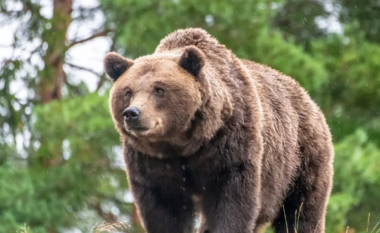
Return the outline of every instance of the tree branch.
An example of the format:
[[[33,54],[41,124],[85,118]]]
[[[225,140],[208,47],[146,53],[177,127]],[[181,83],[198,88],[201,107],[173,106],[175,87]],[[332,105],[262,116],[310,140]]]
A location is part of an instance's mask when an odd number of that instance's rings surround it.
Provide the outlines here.
[[[11,48],[13,48],[15,44],[11,44],[7,45],[3,44],[0,44],[0,47],[5,48],[13,47]]]
[[[105,72],[104,75],[101,76],[97,86],[96,92],[97,90],[97,93],[104,84],[107,79],[106,76]],[[114,36],[112,38],[112,42],[110,48],[109,52],[110,51],[114,51],[115,49],[116,39],[118,35],[118,33],[119,32],[115,31]]]
[[[83,70],[91,73],[99,77],[101,77],[101,74],[98,73],[93,70],[89,69],[90,68],[83,67],[67,62],[64,63],[76,69]]]
[[[84,39],[71,42],[67,47],[68,50],[70,48],[77,44],[86,42],[98,37],[102,37],[107,35],[108,33],[113,31],[113,29],[105,29],[105,30],[98,32],[93,35],[89,37]]]
[[[101,207],[100,202],[97,203],[91,206],[93,207],[93,208],[98,214],[100,216],[107,222],[109,223],[113,223],[118,222],[117,220],[117,216],[116,216],[110,212],[104,212]]]
[[[105,76],[106,75],[102,75],[100,78],[100,79],[97,85],[96,91],[98,92],[100,89],[104,84],[107,79]]]

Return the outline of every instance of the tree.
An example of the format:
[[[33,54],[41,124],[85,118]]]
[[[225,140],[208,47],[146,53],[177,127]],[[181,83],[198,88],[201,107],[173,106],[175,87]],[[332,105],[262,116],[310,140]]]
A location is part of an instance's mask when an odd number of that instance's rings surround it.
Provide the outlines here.
[[[73,8],[72,0],[52,0],[52,17],[48,18],[41,14],[42,6],[40,2],[26,0],[21,2],[3,1],[1,7],[5,22],[23,22],[14,34],[13,52],[32,46],[28,41],[36,42],[31,52],[24,51],[23,56],[13,56],[2,62],[0,76],[3,83],[1,90],[1,101],[4,105],[4,110],[1,115],[2,126],[1,133],[7,140],[0,140],[2,150],[1,158],[2,176],[0,180],[2,189],[0,195],[2,202],[0,206],[0,232],[11,232],[26,224],[35,232],[59,232],[65,228],[76,227],[80,229],[91,229],[97,221],[116,222],[117,216],[130,215],[131,204],[123,200],[127,186],[122,166],[115,164],[115,145],[118,140],[108,113],[107,101],[96,93],[90,95],[84,86],[71,84],[64,69],[65,64],[80,69],[86,69],[66,61],[67,51],[72,47],[110,33],[113,29],[101,29],[87,38],[68,40],[67,35],[68,29],[73,21],[89,19],[100,8],[88,9],[80,8],[75,9],[79,15],[75,20],[72,16]],[[18,82],[23,84],[23,91],[33,93],[21,99],[11,92],[11,85]],[[16,139],[24,137],[22,148],[15,149],[20,143]],[[98,90],[104,82],[104,75],[99,79]],[[64,87],[69,91],[65,97],[63,92]],[[82,106],[83,100],[86,104]]]

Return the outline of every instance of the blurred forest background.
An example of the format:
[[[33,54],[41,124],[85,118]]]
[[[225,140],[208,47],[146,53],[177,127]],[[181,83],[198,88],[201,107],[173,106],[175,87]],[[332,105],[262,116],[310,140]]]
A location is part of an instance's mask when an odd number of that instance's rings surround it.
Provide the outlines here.
[[[336,156],[334,185],[328,208],[326,233],[346,232],[346,227],[351,226],[349,232],[366,232],[368,213],[371,217],[368,233],[380,219],[380,0],[238,0],[232,1],[210,0],[93,0],[89,3],[85,0],[2,0],[0,4],[0,150],[0,233],[17,232],[26,224],[32,232],[56,233],[61,232],[90,232],[96,223],[121,221],[131,225],[125,232],[138,231],[138,221],[126,180],[119,139],[112,123],[108,108],[108,91],[111,85],[102,72],[102,60],[105,53],[112,50],[131,58],[151,53],[165,35],[179,28],[190,27],[203,27],[239,56],[269,65],[298,80],[320,106],[326,116],[333,135]]]

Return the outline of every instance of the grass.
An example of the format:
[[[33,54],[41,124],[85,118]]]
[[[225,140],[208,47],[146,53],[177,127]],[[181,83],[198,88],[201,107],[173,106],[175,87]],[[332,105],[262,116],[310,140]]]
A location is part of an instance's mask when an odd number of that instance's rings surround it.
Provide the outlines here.
[[[127,232],[126,230],[131,227],[125,222],[123,222],[109,223],[104,222],[100,224],[97,224],[92,228],[90,232],[93,233],[101,233],[106,232],[113,233],[123,231],[123,232]],[[16,233],[27,233],[31,232],[29,227],[25,224],[24,226],[20,228],[20,231],[16,231]]]
[[[92,228],[91,232],[93,233],[110,232],[116,232],[119,230],[126,230],[130,227],[126,222],[122,222],[110,223],[103,222],[102,224],[97,224]]]
[[[377,222],[376,224],[371,231],[372,232],[369,232],[370,218],[370,214],[369,212],[367,222],[366,233],[380,233],[380,225],[379,227],[380,222]],[[296,210],[295,215],[295,221],[294,232],[297,233],[298,233],[299,226],[299,222],[300,214],[302,210],[303,203],[301,203],[299,210],[300,211]],[[286,226],[286,232],[289,233],[288,223],[287,222],[287,218],[284,206],[283,205],[283,209]],[[350,233],[349,230],[350,229],[347,225],[345,233]],[[319,224],[319,221],[314,231],[315,232]],[[265,227],[264,230],[263,232],[265,232]]]
[[[20,228],[21,230],[22,231],[17,231],[17,233],[28,233],[29,232],[29,228],[25,223],[24,226]]]
[[[105,232],[112,233],[121,232],[119,231],[127,232],[126,230],[131,227],[127,222],[108,223],[104,222],[100,224],[97,224],[91,229],[91,233],[100,233]],[[364,232],[369,233],[380,233],[380,222],[377,222],[370,232],[369,232],[370,228],[369,229],[370,223],[370,214],[368,214],[367,224],[366,231]],[[294,233],[299,233],[298,232],[300,213],[302,209],[303,204],[302,203],[298,211],[297,209],[296,212],[295,221],[296,223],[294,229]],[[20,228],[20,231],[15,232],[17,233],[28,233],[30,232],[30,228],[25,224],[24,226]],[[287,233],[289,232],[285,211],[284,207],[283,206],[284,216],[285,214],[286,227]],[[347,225],[345,233],[350,233],[350,229]],[[262,232],[265,232],[265,228],[264,226],[264,231]]]
[[[295,221],[294,232],[297,233],[298,233],[299,225],[299,221],[301,210],[302,212],[303,203],[301,203],[299,210],[296,210],[295,213]],[[284,206],[283,205],[284,218],[285,216],[286,229],[287,233],[289,233],[288,223],[287,222],[287,218]],[[319,224],[319,221],[314,231],[314,233],[317,228]]]

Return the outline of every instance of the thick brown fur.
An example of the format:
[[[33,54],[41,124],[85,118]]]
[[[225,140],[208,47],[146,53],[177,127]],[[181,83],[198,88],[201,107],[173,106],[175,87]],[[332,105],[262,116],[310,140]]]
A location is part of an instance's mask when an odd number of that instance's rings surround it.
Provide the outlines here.
[[[112,53],[105,58],[106,72],[115,82],[110,95],[110,107],[115,125],[122,138],[129,182],[145,229],[150,233],[192,233],[196,213],[200,212],[201,222],[199,233],[239,233],[258,232],[263,225],[271,222],[275,232],[294,232],[298,228],[299,233],[324,232],[326,207],[331,188],[333,172],[332,168],[333,150],[330,133],[323,114],[300,85],[292,79],[274,70],[250,61],[241,60],[202,29],[188,29],[175,31],[162,40],[154,53],[133,61]],[[141,113],[136,126],[124,119],[124,110],[129,107],[137,108]],[[299,224],[295,223],[296,213],[299,218]]]

